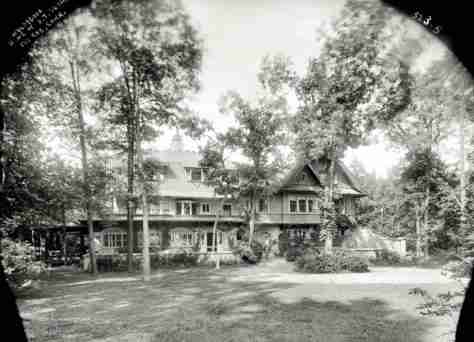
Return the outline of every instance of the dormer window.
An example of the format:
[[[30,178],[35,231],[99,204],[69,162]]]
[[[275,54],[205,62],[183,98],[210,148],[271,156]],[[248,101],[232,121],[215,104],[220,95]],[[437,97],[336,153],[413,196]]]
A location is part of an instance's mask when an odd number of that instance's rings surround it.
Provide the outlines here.
[[[190,168],[185,168],[186,177],[187,181],[194,182],[199,182],[203,181],[203,170],[200,168],[192,168],[188,167]]]

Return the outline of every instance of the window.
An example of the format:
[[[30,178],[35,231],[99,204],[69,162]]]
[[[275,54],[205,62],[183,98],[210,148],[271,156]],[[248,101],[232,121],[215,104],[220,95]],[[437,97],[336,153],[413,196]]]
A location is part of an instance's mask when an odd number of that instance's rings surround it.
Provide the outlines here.
[[[182,202],[183,214],[185,216],[190,216],[191,214],[191,203],[189,202]]]
[[[201,182],[203,178],[202,168],[186,168],[185,171],[187,180],[193,182]]]
[[[161,210],[161,214],[169,214],[170,212],[170,205],[169,201],[165,200],[160,200],[160,204],[159,205]]]
[[[314,197],[294,197],[289,199],[289,209],[290,213],[312,213],[316,211],[316,198]]]
[[[222,211],[223,209],[223,216],[231,216],[232,211],[232,207],[231,204],[223,204]]]
[[[159,201],[158,203],[154,202],[156,203],[151,202],[153,203],[149,203],[149,213],[152,214],[160,214],[160,205]]]
[[[198,208],[198,204],[197,202],[187,201],[177,201],[176,204],[176,215],[181,216],[188,216],[197,215]]]
[[[209,203],[202,203],[201,206],[201,213],[204,214],[209,214],[210,212],[210,207]]]
[[[267,212],[268,210],[268,203],[267,199],[263,198],[260,198],[258,204],[258,211],[261,212]]]
[[[103,239],[104,247],[109,248],[117,248],[126,247],[128,242],[127,235],[127,233],[123,231],[116,229],[114,230],[107,230],[103,232]]]
[[[303,212],[302,213],[306,212],[306,206],[307,202],[306,199],[299,199],[298,202],[298,208],[299,212]]]
[[[296,213],[297,211],[297,201],[295,200],[290,200],[290,212],[292,213]]]
[[[161,242],[161,233],[156,230],[153,229],[149,230],[149,246],[152,247],[160,246]],[[137,243],[138,247],[142,247],[143,245],[143,232],[138,230],[137,235]]]
[[[171,241],[175,244],[187,246],[191,246],[193,244],[194,240],[194,233],[190,231],[183,231],[179,230],[181,231],[175,231],[171,232]]]

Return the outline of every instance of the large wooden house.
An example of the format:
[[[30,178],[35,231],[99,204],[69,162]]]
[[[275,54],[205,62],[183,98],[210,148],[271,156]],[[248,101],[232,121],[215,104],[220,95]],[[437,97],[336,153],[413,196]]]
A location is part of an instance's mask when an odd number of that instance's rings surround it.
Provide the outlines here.
[[[183,150],[181,138],[177,134],[173,140],[171,149],[159,151],[151,150],[147,151],[147,157],[160,162],[161,170],[156,179],[156,190],[151,199],[149,208],[150,246],[153,250],[171,252],[184,249],[204,254],[213,253],[212,231],[217,211],[220,210],[216,251],[224,258],[233,258],[231,247],[234,242],[241,239],[247,223],[242,205],[245,201],[235,202],[222,200],[213,189],[204,183],[205,171],[199,167],[200,154]],[[301,161],[290,170],[271,196],[259,199],[257,207],[256,237],[277,239],[283,234],[298,234],[303,235],[318,231],[321,220],[320,210],[321,192],[327,186],[325,168],[316,161]],[[106,254],[115,253],[126,250],[128,238],[126,203],[124,199],[115,197],[110,215],[94,221],[96,238],[99,243],[99,253]],[[336,165],[336,189],[338,210],[350,217],[355,215],[355,201],[364,195],[349,172],[340,161]],[[137,208],[134,218],[135,226],[133,240],[138,253],[142,246],[142,210]],[[112,168],[119,169],[124,166],[116,163]]]

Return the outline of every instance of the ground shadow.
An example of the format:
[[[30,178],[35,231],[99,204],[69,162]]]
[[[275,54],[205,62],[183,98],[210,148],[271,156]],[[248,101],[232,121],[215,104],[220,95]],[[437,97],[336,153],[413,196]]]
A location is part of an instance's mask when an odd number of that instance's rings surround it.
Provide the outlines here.
[[[20,311],[30,320],[26,327],[35,338],[30,341],[110,341],[134,341],[133,336],[149,336],[144,341],[327,341],[406,341],[421,342],[425,333],[432,327],[432,323],[418,316],[413,316],[392,307],[385,301],[372,298],[363,298],[348,302],[326,301],[303,298],[291,303],[282,302],[276,294],[295,287],[293,283],[258,281],[232,281],[233,268],[217,270],[201,268],[195,269],[157,272],[147,284],[138,279],[123,281],[131,276],[127,274],[112,274],[95,277],[83,274],[57,277],[33,296],[20,302]]]

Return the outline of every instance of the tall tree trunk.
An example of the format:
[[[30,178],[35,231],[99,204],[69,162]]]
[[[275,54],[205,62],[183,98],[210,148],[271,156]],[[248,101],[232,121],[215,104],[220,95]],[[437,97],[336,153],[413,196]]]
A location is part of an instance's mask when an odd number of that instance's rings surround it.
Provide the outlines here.
[[[148,195],[146,185],[146,177],[144,173],[144,163],[142,141],[140,137],[137,141],[137,154],[139,173],[141,195],[142,211],[142,237],[143,239],[142,244],[143,246],[142,251],[142,255],[143,277],[144,281],[149,281],[151,272],[150,269],[149,240],[149,220]]]
[[[66,227],[67,223],[65,206],[63,203],[62,208],[62,215],[63,227],[62,231],[63,235],[62,238],[63,246],[62,244],[63,250],[63,260],[65,266],[67,262],[67,241],[66,237],[67,235],[67,231]]]
[[[225,200],[222,200],[218,202],[218,206],[216,211],[214,223],[213,228],[213,237],[212,250],[215,256],[216,260],[216,269],[220,269],[220,258],[218,248],[217,229],[220,219],[220,208],[222,208],[224,201]]]
[[[92,208],[92,198],[90,186],[87,143],[86,142],[86,131],[83,113],[82,98],[80,86],[80,78],[75,59],[70,59],[70,69],[73,82],[73,87],[76,100],[76,106],[78,118],[80,144],[83,181],[85,200],[85,207],[89,236],[89,251],[91,266],[91,271],[94,275],[97,274],[97,266],[93,225]]]
[[[134,165],[135,157],[135,147],[134,140],[135,142],[134,129],[134,121],[130,114],[128,119],[127,126],[128,151],[127,152],[127,209],[128,239],[127,259],[128,263],[128,271],[129,273],[133,272],[133,250],[134,244],[133,240],[134,220],[134,187],[135,169]]]
[[[425,257],[429,257],[429,215],[430,195],[430,191],[429,186],[426,190],[426,195],[424,208],[423,227],[424,242],[425,252]]]
[[[326,208],[333,208],[334,202],[335,173],[336,155],[335,147],[333,145],[330,155],[330,161],[328,179],[328,189],[326,197]],[[329,228],[326,233],[325,244],[325,252],[331,255],[333,247],[333,232]],[[328,220],[333,220],[334,218],[332,211],[328,217],[326,212],[326,224]],[[329,226],[332,226],[332,223],[329,222]]]
[[[416,228],[416,249],[415,254],[416,252],[416,257],[421,257],[422,255],[422,243],[421,239],[422,235],[421,232],[420,213],[419,206],[417,205],[415,210],[416,222],[415,220]]]
[[[253,241],[253,238],[255,230],[256,212],[255,198],[253,194],[251,202],[251,207],[249,223],[249,246],[251,246]]]

